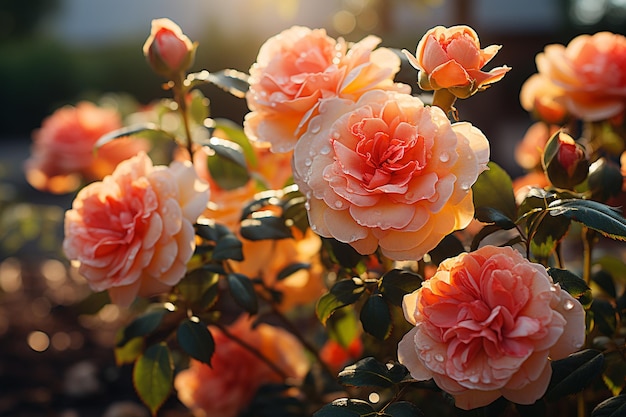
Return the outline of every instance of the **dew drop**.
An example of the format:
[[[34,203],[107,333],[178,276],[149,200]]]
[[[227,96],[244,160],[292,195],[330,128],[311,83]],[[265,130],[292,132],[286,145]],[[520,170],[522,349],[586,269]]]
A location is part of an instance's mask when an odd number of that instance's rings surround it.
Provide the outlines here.
[[[439,157],[439,160],[444,163],[449,161],[450,159],[450,155],[446,152],[442,152]]]
[[[330,81],[330,77],[326,75],[325,74],[322,78],[324,82],[328,82]]]
[[[304,162],[304,165],[308,167],[312,165],[312,159],[310,158],[306,158]]]
[[[460,187],[461,187],[462,190],[466,191],[470,189],[470,185],[466,183],[462,183]]]
[[[573,339],[572,343],[571,343],[574,348],[577,349],[581,348],[583,346],[583,342],[581,340],[577,339]]]
[[[566,300],[564,303],[563,308],[567,311],[572,310],[574,307],[574,302],[571,300]]]
[[[310,127],[310,129],[311,133],[315,134],[319,132],[321,129],[321,125],[318,123],[313,124],[313,122]]]
[[[340,133],[335,131],[335,132],[332,133],[331,137],[336,140],[340,138]]]
[[[437,362],[443,362],[444,360],[444,359],[443,355],[438,353],[439,354],[435,354],[434,357]]]
[[[414,192],[407,192],[405,195],[405,199],[408,200],[412,200],[414,198],[415,194]]]
[[[320,149],[320,154],[325,155],[329,154],[331,149],[330,150],[330,146],[326,145]]]
[[[338,200],[334,202],[334,204],[336,208],[342,208],[344,204],[343,203],[342,201]]]
[[[557,287],[554,285],[553,284],[550,288],[550,291],[553,292],[557,292]]]
[[[469,381],[472,383],[476,383],[480,381],[478,380],[480,380],[478,375],[472,375],[469,377]]]
[[[304,206],[306,210],[310,210],[310,204],[307,200],[304,205]]]

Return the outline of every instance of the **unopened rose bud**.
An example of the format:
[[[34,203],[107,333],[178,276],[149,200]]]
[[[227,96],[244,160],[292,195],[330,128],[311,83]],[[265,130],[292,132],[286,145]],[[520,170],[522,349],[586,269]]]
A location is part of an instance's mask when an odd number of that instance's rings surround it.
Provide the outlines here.
[[[548,141],[544,150],[542,161],[544,170],[548,178],[553,185],[560,188],[571,189],[585,180],[588,174],[589,166],[583,147],[579,144],[569,135],[561,131],[554,134]]]
[[[605,202],[610,198],[616,196],[621,192],[624,179],[620,171],[620,167],[615,163],[603,157],[596,161],[589,167],[588,186],[594,200]]]
[[[151,33],[143,47],[143,51],[150,65],[156,73],[169,78],[173,78],[176,74],[187,70],[193,64],[197,44],[191,42],[189,38],[183,34],[181,28],[169,19],[164,18],[152,20]]]

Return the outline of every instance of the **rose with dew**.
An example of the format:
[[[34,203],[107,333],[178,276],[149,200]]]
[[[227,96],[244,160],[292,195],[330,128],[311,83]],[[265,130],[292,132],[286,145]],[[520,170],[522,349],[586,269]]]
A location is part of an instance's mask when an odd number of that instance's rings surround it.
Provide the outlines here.
[[[169,19],[165,18],[151,20],[151,33],[143,46],[143,52],[154,71],[159,74],[171,78],[186,70],[192,65],[195,58],[195,52],[197,45],[191,42],[189,38],[184,34],[179,26]]]
[[[418,83],[421,89],[428,91],[446,89],[456,97],[461,98],[466,98],[503,78],[510,68],[505,66],[495,68],[487,72],[481,70],[494,57],[502,46],[494,45],[481,49],[478,36],[472,28],[462,25],[447,28],[442,26],[434,27],[425,34],[418,44],[415,57],[407,51],[403,51],[413,67],[419,70]]]
[[[355,100],[366,91],[373,89],[390,89],[409,92],[409,86],[394,83],[393,78],[400,68],[400,58],[387,48],[374,49],[380,42],[380,38],[369,36],[349,48],[342,39],[336,40],[328,36],[324,30],[295,26],[267,40],[261,47],[256,61],[250,69],[250,88],[246,95],[247,102],[251,112],[246,115],[244,123],[245,132],[251,139],[270,143],[274,152],[285,152],[293,149],[295,143],[305,130],[310,119],[316,112],[321,99],[338,96]]]
[[[593,35],[581,35],[573,39],[567,46],[556,44],[546,46],[543,52],[538,54],[536,58],[537,69],[541,76],[546,78],[558,88],[563,91],[563,95],[559,98],[569,113],[585,121],[599,121],[622,115],[626,106],[626,37],[608,32],[600,32]]]
[[[124,138],[109,142],[95,152],[94,145],[101,136],[121,127],[121,118],[118,112],[111,108],[100,107],[90,102],[84,101],[74,106],[66,106],[57,110],[43,121],[42,126],[33,133],[33,143],[30,157],[25,164],[26,177],[29,183],[37,189],[56,193],[64,193],[73,191],[79,186],[82,179],[90,181],[101,179],[112,172],[118,163],[135,155],[141,150],[147,150],[147,143],[140,139]]]
[[[415,327],[406,334],[398,345],[398,358],[409,370],[412,377],[418,380],[433,379],[440,388],[453,396],[457,407],[464,409],[471,409],[487,405],[501,396],[517,404],[532,404],[543,396],[548,386],[552,372],[550,361],[563,358],[582,347],[585,337],[585,322],[584,311],[580,303],[554,283],[542,265],[530,262],[510,247],[484,246],[476,251],[462,254],[441,263],[436,274],[429,280],[424,281],[421,288],[405,296],[403,302],[404,317]]]
[[[92,289],[96,291],[108,290],[112,302],[126,307],[138,296],[152,296],[166,291],[181,280],[186,272],[186,264],[192,256],[195,246],[193,224],[208,204],[208,185],[197,177],[191,163],[174,162],[169,166],[154,166],[147,155],[142,152],[136,156],[120,163],[113,173],[102,180],[84,187],[77,195],[70,210],[65,215],[63,248],[68,259],[79,262],[79,273],[84,276]]]
[[[283,375],[272,369],[264,362],[244,347],[215,327],[209,325],[215,344],[215,351],[211,360],[211,366],[192,359],[189,368],[177,374],[174,383],[180,401],[188,407],[196,417],[236,417],[247,408],[259,387],[265,384],[286,382],[282,376],[298,381],[304,377],[308,369],[308,363],[302,347],[294,336],[282,329],[262,323],[252,328],[252,320],[241,318],[226,328],[229,333],[249,345],[275,364]]]
[[[469,224],[474,214],[471,187],[489,160],[489,144],[483,133],[468,123],[451,123],[439,107],[425,107],[418,98],[405,94],[378,90],[366,93],[356,102],[337,98],[324,101],[320,106],[320,114],[311,120],[307,131],[296,145],[293,163],[294,180],[307,197],[309,221],[313,230],[324,237],[331,237],[351,245],[361,254],[372,254],[379,246],[383,255],[395,260],[419,260],[448,234]]]

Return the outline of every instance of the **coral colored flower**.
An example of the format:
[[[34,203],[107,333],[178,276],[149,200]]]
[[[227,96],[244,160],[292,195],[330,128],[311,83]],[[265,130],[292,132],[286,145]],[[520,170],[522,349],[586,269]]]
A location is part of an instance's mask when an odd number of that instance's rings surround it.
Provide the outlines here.
[[[143,52],[152,68],[159,74],[167,77],[171,77],[178,73],[185,71],[191,66],[195,57],[195,51],[196,47],[187,36],[183,34],[181,28],[169,19],[165,18],[151,20],[151,33],[143,46]]]
[[[346,42],[328,37],[325,30],[294,26],[269,39],[261,46],[256,62],[250,69],[250,88],[246,97],[251,112],[246,115],[244,125],[246,133],[251,139],[271,143],[273,152],[285,152],[291,150],[304,131],[309,120],[316,112],[321,99],[338,96],[355,100],[368,90],[378,88],[410,91],[409,86],[392,83],[393,78],[400,68],[400,58],[387,48],[376,48],[381,39],[370,35],[348,49]]]
[[[336,99],[324,101],[320,107],[320,114],[310,121],[308,130],[296,145],[293,165],[295,181],[307,197],[309,205],[309,221],[314,231],[324,237],[331,237],[349,244],[362,254],[372,254],[379,245],[382,253],[395,260],[416,260],[435,247],[443,237],[455,230],[465,227],[471,220],[474,212],[471,187],[486,166],[489,156],[489,144],[484,135],[469,123],[451,124],[442,110],[436,107],[426,107],[419,99],[406,94],[378,90],[365,93],[356,104],[350,100]]]
[[[68,259],[80,261],[79,271],[94,291],[107,290],[113,302],[125,306],[129,305],[137,295],[150,296],[165,291],[179,282],[186,272],[186,264],[192,256],[195,246],[193,224],[206,207],[208,200],[208,185],[197,177],[190,163],[173,162],[169,167],[155,166],[146,154],[142,153],[121,163],[111,175],[82,189],[65,215],[65,236],[63,247]]]
[[[121,117],[114,109],[99,107],[90,102],[82,101],[75,106],[66,106],[57,110],[43,121],[42,126],[33,133],[33,144],[30,158],[25,163],[26,178],[35,188],[56,193],[63,193],[75,190],[83,178],[89,181],[101,179],[112,172],[118,163],[135,155],[141,150],[147,150],[147,144],[144,140],[125,138],[107,143],[94,153],[94,145],[101,136],[121,127]]]
[[[585,324],[584,311],[580,303],[554,283],[542,265],[531,263],[510,247],[485,246],[474,252],[462,254],[442,262],[435,276],[423,283],[420,289],[404,297],[403,308],[406,319],[416,326],[404,336],[398,347],[398,359],[408,368],[413,378],[420,380],[433,379],[440,388],[454,396],[457,407],[471,409],[487,405],[501,396],[519,404],[532,404],[545,393],[552,373],[550,361],[562,358],[582,347],[585,336]]]
[[[211,361],[211,367],[196,360],[190,360],[190,368],[181,372],[175,377],[174,385],[180,401],[188,407],[196,417],[236,417],[249,405],[258,388],[265,384],[285,382],[281,376],[256,356],[213,326],[209,326],[215,342],[215,351]],[[290,378],[301,380],[309,369],[303,348],[295,338],[284,330],[262,323],[252,329],[250,319],[240,318],[228,328],[228,332],[257,350],[276,365],[280,370]]]
[[[418,44],[415,57],[407,51],[403,51],[409,60],[412,66],[419,70],[419,86],[424,90],[432,90],[447,89],[458,98],[466,98],[478,91],[503,78],[510,68],[506,66],[495,68],[488,72],[482,71],[483,66],[487,64],[497,53],[501,46],[493,45],[481,49],[478,36],[474,30],[467,26],[461,25],[448,28],[441,26],[435,27],[427,32],[422,38]]]
[[[546,46],[543,52],[538,54],[536,58],[537,67],[540,75],[546,78],[558,88],[563,89],[563,95],[560,99],[568,112],[577,117],[586,121],[597,121],[611,118],[623,114],[626,104],[626,36],[605,32],[601,32],[593,35],[581,35],[575,38],[566,46],[555,44]]]
[[[531,170],[541,166],[541,158],[543,150],[548,140],[555,132],[559,130],[559,127],[554,125],[548,125],[543,122],[537,122],[529,127],[520,143],[515,147],[515,159],[519,166],[527,170]]]
[[[565,106],[564,99],[565,92],[561,87],[551,82],[544,74],[533,74],[522,86],[520,93],[520,102],[523,108],[528,111],[533,113],[537,118],[547,123],[558,125],[562,123],[567,115],[567,110]]]
[[[333,371],[338,372],[349,363],[353,362],[360,358],[363,352],[363,343],[360,337],[355,337],[346,348],[333,339],[329,339],[320,350],[320,357]]]

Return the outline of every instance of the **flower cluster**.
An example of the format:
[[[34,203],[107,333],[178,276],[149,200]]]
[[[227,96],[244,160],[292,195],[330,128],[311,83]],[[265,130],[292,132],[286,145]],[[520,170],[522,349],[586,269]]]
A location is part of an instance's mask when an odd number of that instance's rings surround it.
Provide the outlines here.
[[[553,44],[537,57],[539,72],[522,87],[521,105],[543,120],[531,129],[515,155],[533,177],[514,182],[490,157],[490,142],[478,127],[460,119],[453,103],[482,91],[506,76],[509,66],[483,71],[501,46],[481,48],[477,33],[467,26],[435,27],[422,36],[415,55],[378,46],[382,40],[371,35],[356,43],[330,37],[324,30],[293,26],[266,41],[247,75],[233,70],[189,72],[197,46],[169,19],[156,19],[143,51],[152,70],[166,78],[173,97],[152,105],[158,118],[142,113],[126,120],[144,120],[124,127],[116,114],[86,103],[56,112],[35,135],[33,156],[26,166],[32,185],[63,192],[35,178],[74,175],[91,182],[79,191],[65,217],[64,252],[95,291],[108,291],[111,302],[141,311],[124,329],[116,348],[122,362],[133,362],[136,393],[155,414],[170,392],[153,388],[173,386],[181,402],[197,416],[235,416],[266,406],[259,415],[312,415],[419,415],[428,402],[419,390],[445,391],[460,409],[488,408],[501,397],[516,404],[531,404],[582,390],[581,381],[599,377],[609,353],[620,351],[616,318],[624,302],[610,278],[592,278],[592,272],[624,274],[613,260],[595,261],[592,250],[600,236],[626,241],[626,219],[606,202],[624,196],[623,155],[621,172],[611,161],[626,148],[621,124],[625,100],[623,65],[626,43],[622,36],[605,33],[579,37],[566,47]],[[242,126],[210,116],[206,99],[196,86],[213,82],[245,100],[249,109]],[[566,241],[580,230],[584,249],[581,278],[565,267],[570,261],[579,266]],[[418,69],[418,86],[433,96],[422,95],[394,79],[402,64]],[[156,137],[174,144],[174,152],[147,148],[139,137]],[[588,349],[601,332],[606,352]],[[615,394],[626,385],[605,374]],[[367,387],[370,401],[354,398],[362,387]],[[572,127],[580,120],[589,124],[581,135]],[[153,163],[165,155],[170,159],[169,166]],[[178,121],[174,129],[164,122],[165,116]],[[594,279],[604,292],[591,291]],[[343,390],[336,382],[358,389]]]

